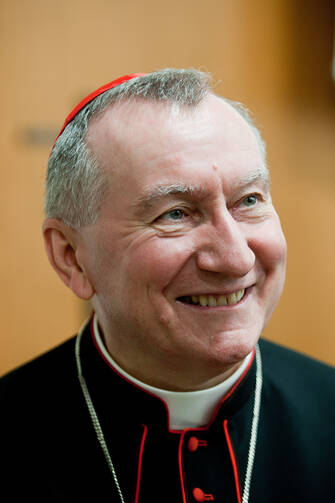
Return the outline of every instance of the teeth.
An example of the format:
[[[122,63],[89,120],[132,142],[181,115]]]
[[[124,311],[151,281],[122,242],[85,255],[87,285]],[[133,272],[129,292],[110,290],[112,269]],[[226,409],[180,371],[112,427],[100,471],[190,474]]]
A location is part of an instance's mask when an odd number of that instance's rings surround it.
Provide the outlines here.
[[[221,306],[225,306],[228,305],[227,298],[226,296],[222,295],[218,297],[217,305]]]
[[[217,303],[216,299],[214,298],[215,297],[210,295],[208,298],[208,306],[212,307],[216,307]]]
[[[237,302],[241,300],[243,298],[244,294],[244,290],[240,290],[237,292],[236,293]]]
[[[196,305],[199,305],[203,307],[208,307],[206,306],[213,307],[222,306],[233,305],[239,302],[243,297],[245,293],[245,289],[243,289],[226,296],[222,295],[216,297],[212,295],[204,295],[196,296],[194,295],[187,298],[191,299],[192,303]]]
[[[232,305],[236,303],[237,302],[236,295],[237,294],[233,293],[227,296],[228,304],[228,305]]]

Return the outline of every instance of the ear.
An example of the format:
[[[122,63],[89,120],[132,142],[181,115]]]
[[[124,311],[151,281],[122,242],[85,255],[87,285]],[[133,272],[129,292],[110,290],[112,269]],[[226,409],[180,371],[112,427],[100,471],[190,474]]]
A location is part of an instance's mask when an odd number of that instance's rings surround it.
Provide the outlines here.
[[[94,295],[94,290],[82,266],[78,261],[78,255],[77,251],[78,243],[78,236],[76,236],[76,231],[57,219],[47,218],[44,222],[42,227],[45,247],[49,260],[52,266],[64,283],[80,298],[86,300],[90,299]]]

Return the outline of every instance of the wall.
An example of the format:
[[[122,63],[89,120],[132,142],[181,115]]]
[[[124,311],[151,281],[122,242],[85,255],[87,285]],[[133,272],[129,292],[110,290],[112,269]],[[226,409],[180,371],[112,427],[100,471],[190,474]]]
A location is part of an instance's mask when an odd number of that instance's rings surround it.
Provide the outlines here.
[[[53,139],[68,112],[80,98],[100,85],[124,73],[140,71],[148,72],[165,66],[202,68],[213,73],[217,92],[246,103],[255,113],[268,145],[274,200],[281,215],[289,246],[288,277],[286,289],[277,311],[265,332],[265,336],[335,364],[335,343],[332,330],[335,324],[334,293],[335,276],[334,255],[335,176],[334,157],[335,90],[331,78],[330,66],[333,43],[334,9],[332,1],[272,0],[181,1],[171,0],[166,4],[150,0],[135,1],[89,0],[3,0],[0,4],[0,46],[3,77],[0,81],[1,119],[0,147],[1,151],[1,219],[2,241],[0,262],[2,331],[0,343],[0,372],[6,371],[74,334],[89,311],[89,306],[75,299],[51,270],[44,253],[41,237],[43,182],[48,153]]]

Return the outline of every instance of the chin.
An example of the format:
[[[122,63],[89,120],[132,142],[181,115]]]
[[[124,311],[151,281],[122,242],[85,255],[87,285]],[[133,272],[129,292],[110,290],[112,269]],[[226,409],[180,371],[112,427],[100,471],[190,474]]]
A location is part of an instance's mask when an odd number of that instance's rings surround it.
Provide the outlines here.
[[[260,335],[258,332],[253,335],[249,333],[230,334],[228,338],[225,333],[223,340],[217,344],[215,349],[213,355],[216,360],[221,362],[221,364],[232,365],[242,361],[246,356],[252,352],[258,340]]]

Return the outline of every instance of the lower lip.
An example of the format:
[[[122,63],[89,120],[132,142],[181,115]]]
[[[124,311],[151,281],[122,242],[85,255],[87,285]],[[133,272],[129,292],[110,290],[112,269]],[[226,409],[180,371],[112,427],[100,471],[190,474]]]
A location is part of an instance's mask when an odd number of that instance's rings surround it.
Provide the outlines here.
[[[235,309],[241,306],[246,300],[249,296],[252,290],[254,285],[251,286],[245,289],[245,292],[243,297],[240,301],[235,304],[230,305],[218,306],[212,307],[214,306],[204,306],[182,302],[177,300],[178,303],[184,306],[197,310],[201,310],[207,312],[213,312],[230,310]]]

